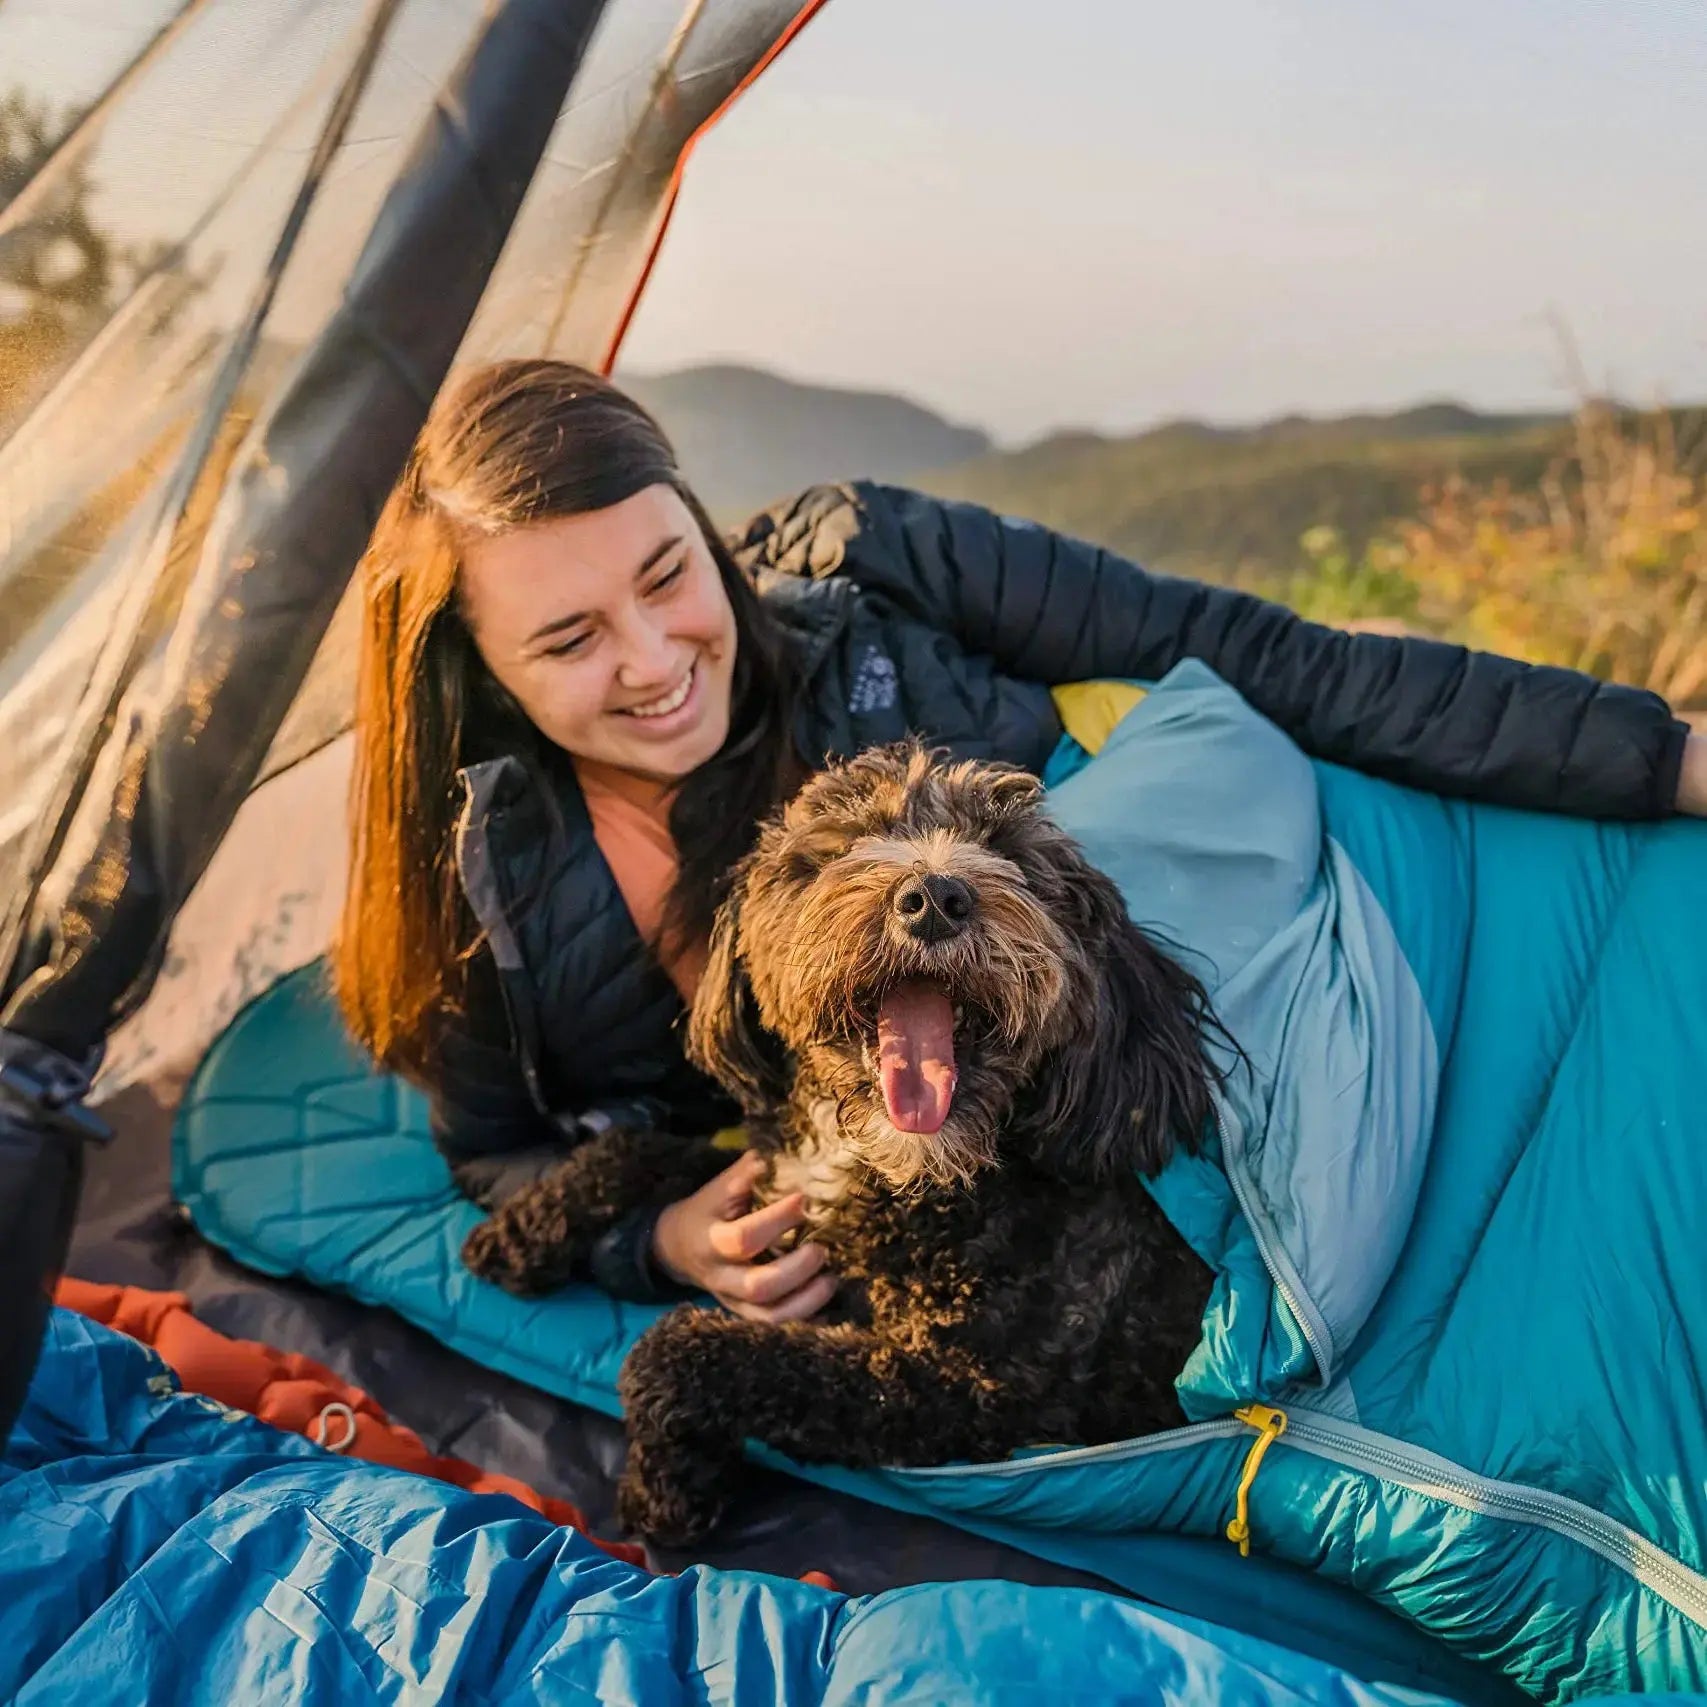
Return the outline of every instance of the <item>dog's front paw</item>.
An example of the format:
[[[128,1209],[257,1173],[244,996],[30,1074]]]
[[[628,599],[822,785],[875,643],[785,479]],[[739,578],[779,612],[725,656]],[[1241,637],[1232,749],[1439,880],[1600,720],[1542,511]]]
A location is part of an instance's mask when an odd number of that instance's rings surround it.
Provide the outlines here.
[[[514,1225],[514,1219],[501,1210],[470,1230],[460,1250],[463,1263],[472,1273],[520,1296],[535,1296],[564,1283],[569,1266],[563,1251],[537,1244]]]
[[[734,1490],[742,1470],[743,1395],[752,1383],[751,1325],[717,1312],[684,1305],[659,1318],[640,1336],[623,1362],[618,1386],[630,1440],[625,1476],[619,1490],[619,1514],[626,1526],[663,1546],[687,1546],[703,1538],[716,1524]]]
[[[733,1465],[718,1470],[684,1452],[634,1442],[630,1447],[625,1472],[617,1492],[617,1517],[626,1532],[641,1535],[654,1544],[669,1548],[688,1548],[702,1541],[716,1526],[725,1509]]]

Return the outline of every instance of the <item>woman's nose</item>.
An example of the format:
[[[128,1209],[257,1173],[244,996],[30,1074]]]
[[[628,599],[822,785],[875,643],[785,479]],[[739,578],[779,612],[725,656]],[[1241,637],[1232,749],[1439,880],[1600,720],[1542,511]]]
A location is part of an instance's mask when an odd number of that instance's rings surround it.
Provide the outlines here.
[[[643,616],[637,616],[625,625],[618,639],[621,648],[617,670],[618,680],[630,688],[643,688],[667,684],[675,673],[678,649],[663,627]]]

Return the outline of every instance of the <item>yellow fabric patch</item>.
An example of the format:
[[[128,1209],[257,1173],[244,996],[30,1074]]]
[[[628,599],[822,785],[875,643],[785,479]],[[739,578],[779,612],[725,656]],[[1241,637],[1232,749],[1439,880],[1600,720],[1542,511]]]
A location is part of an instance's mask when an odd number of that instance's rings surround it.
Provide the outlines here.
[[[1094,680],[1056,686],[1051,694],[1066,732],[1089,754],[1097,753],[1120,721],[1145,697],[1146,690],[1129,683],[1110,680]]]
[[[711,1143],[713,1147],[721,1150],[740,1151],[747,1149],[749,1141],[745,1126],[737,1126],[720,1130],[712,1136]]]

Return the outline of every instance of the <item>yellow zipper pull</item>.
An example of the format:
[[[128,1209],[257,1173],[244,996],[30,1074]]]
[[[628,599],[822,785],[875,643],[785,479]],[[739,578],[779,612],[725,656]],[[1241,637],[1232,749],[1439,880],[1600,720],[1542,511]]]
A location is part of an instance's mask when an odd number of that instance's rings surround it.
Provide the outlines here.
[[[1226,1529],[1226,1538],[1238,1545],[1241,1557],[1248,1557],[1250,1552],[1249,1493],[1268,1447],[1286,1430],[1288,1420],[1285,1412],[1270,1406],[1255,1403],[1239,1408],[1233,1413],[1236,1418],[1259,1431],[1246,1456],[1236,1495],[1236,1516]]]

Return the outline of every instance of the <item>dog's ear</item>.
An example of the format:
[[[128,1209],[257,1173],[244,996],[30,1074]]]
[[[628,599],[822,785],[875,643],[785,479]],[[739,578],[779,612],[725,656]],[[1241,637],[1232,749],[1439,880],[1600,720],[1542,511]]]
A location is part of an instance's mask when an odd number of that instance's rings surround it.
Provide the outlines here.
[[[1080,946],[1079,988],[1068,993],[1071,1034],[1048,1055],[1020,1112],[1038,1161],[1053,1173],[1102,1179],[1133,1170],[1151,1177],[1164,1167],[1178,1146],[1195,1151],[1213,1114],[1213,1089],[1218,1077],[1205,1052],[1206,1032],[1216,1027],[1203,986],[1133,923],[1117,886],[1087,861],[1071,838],[1055,830],[1047,836],[1053,906]]]
[[[762,1024],[754,991],[738,953],[741,882],[739,876],[716,917],[707,960],[691,1009],[687,1032],[688,1054],[693,1063],[716,1079],[751,1114],[785,1101],[790,1083],[788,1057],[783,1043]]]

